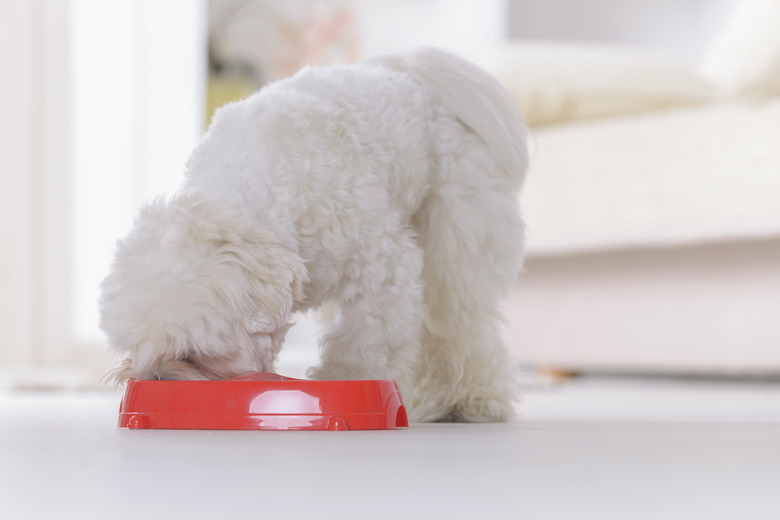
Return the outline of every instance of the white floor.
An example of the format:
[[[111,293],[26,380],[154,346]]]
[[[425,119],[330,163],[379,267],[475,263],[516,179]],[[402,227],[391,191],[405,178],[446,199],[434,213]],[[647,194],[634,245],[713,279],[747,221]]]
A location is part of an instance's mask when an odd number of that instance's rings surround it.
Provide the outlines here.
[[[596,379],[582,378],[561,385],[529,389],[517,422],[487,425],[449,424],[413,425],[409,430],[356,432],[245,432],[120,430],[114,427],[119,394],[38,393],[0,394],[0,519],[72,518],[103,519],[124,518],[328,518],[613,519],[780,519],[780,384],[661,380]]]

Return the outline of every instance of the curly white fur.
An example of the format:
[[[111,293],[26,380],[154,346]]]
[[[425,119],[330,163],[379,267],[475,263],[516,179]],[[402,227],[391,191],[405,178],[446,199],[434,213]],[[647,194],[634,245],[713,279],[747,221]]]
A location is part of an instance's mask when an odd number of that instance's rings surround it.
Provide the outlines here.
[[[322,360],[309,374],[321,379],[394,378],[402,388],[413,420],[501,421],[512,415],[514,370],[500,336],[497,303],[514,281],[521,263],[523,235],[516,199],[527,165],[523,121],[513,100],[489,75],[460,58],[432,48],[380,58],[349,66],[304,69],[294,77],[272,84],[245,100],[222,107],[188,162],[186,178],[175,197],[153,201],[139,213],[134,229],[119,244],[112,270],[102,285],[101,322],[112,350],[126,355],[114,378],[215,379],[271,370],[293,313],[331,303],[336,311],[321,332]]]

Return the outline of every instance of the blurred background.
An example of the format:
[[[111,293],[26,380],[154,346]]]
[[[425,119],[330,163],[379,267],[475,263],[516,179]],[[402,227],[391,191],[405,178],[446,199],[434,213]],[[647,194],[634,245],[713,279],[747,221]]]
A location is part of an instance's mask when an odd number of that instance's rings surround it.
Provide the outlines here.
[[[528,232],[526,269],[507,301],[507,341],[520,364],[553,374],[584,373],[642,374],[775,379],[780,372],[780,4],[777,0],[593,0],[296,0],[282,3],[268,0],[1,0],[0,41],[4,76],[0,86],[0,227],[4,241],[0,269],[0,388],[92,388],[115,361],[106,355],[96,308],[99,282],[107,272],[115,240],[129,230],[135,210],[146,199],[177,189],[187,155],[204,131],[214,108],[291,74],[303,66],[354,62],[364,57],[429,44],[459,52],[494,73],[518,100],[530,126],[532,167],[521,201]],[[303,317],[290,334],[280,370],[296,376],[316,355],[312,325]]]

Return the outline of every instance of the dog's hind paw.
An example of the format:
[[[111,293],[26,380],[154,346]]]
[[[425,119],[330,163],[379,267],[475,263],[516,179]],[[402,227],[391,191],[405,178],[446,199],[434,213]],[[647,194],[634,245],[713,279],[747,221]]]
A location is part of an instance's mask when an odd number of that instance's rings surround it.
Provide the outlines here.
[[[442,402],[436,403],[429,401],[420,402],[414,399],[409,403],[410,421],[415,422],[453,422],[476,423],[486,423],[507,422],[516,415],[512,401],[504,396],[499,397],[471,396],[454,403],[450,401],[446,403]]]
[[[452,422],[486,423],[499,422],[506,422],[512,418],[515,414],[513,405],[508,399],[492,397],[476,396],[467,399],[456,404],[451,411],[450,415],[445,421]]]

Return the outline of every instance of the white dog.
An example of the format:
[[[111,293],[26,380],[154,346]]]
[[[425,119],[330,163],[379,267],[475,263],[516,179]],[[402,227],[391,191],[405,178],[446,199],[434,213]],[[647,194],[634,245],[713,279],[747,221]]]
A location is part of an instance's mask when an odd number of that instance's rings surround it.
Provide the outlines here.
[[[154,201],[140,211],[133,230],[119,243],[111,272],[102,284],[101,323],[112,350],[126,356],[114,379],[223,379],[257,371],[271,371],[294,312],[330,304],[334,318],[322,327],[320,364],[309,375],[319,379],[397,379],[413,420],[503,421],[512,414],[514,367],[500,337],[497,303],[514,281],[521,264],[523,233],[515,196],[526,170],[525,128],[515,102],[493,77],[462,59],[435,49],[421,49],[408,54],[383,57],[348,66],[304,69],[293,77],[267,86],[248,99],[222,107],[187,163],[186,177],[174,197]]]

